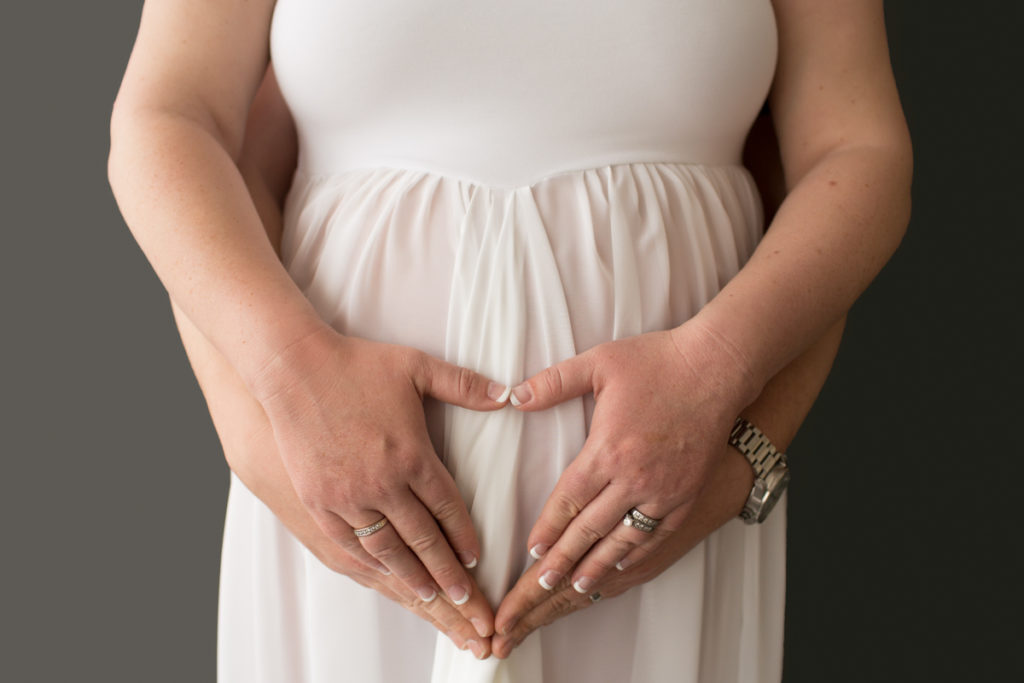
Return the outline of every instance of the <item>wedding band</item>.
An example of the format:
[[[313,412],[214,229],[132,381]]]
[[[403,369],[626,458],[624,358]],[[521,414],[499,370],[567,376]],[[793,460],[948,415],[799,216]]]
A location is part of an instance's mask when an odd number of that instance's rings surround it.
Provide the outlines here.
[[[597,603],[602,597],[599,591],[594,593],[590,594],[589,597],[592,603]]]
[[[628,513],[634,520],[648,526],[656,527],[661,523],[661,519],[656,519],[643,514],[634,506]]]
[[[652,533],[661,520],[657,520],[644,515],[634,508],[625,515],[622,522],[625,526],[634,528],[645,533]]]
[[[629,513],[623,519],[623,524],[628,527],[631,527],[646,533],[651,533],[654,531],[654,527],[635,520]]]
[[[357,529],[353,529],[354,534],[358,537],[365,537],[377,532],[388,524],[388,521],[386,517],[382,517],[380,520],[368,526]]]

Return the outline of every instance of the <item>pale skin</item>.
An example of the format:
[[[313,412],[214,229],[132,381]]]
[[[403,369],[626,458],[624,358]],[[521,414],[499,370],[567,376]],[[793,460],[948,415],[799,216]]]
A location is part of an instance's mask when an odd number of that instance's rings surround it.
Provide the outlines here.
[[[343,550],[320,529],[298,499],[280,459],[266,415],[229,363],[172,301],[182,340],[205,396],[226,456],[234,472],[324,565],[384,594],[432,623],[456,643],[485,657],[492,645],[491,638],[481,637],[470,623],[446,601],[423,602],[395,578],[382,576],[360,559]],[[279,253],[281,232],[281,207],[295,163],[296,145],[293,125],[270,68],[251,108],[239,165],[271,243]],[[657,575],[720,525],[734,518],[751,487],[752,472],[738,451],[728,449],[702,493],[688,521],[657,553],[596,586],[608,598]],[[761,425],[781,447],[787,446],[827,376],[841,333],[841,322],[776,376],[743,415]],[[568,583],[552,594],[540,590],[531,571],[507,597],[508,605],[524,604],[534,607],[509,635],[494,638],[495,654],[507,657],[513,644],[540,625],[592,603],[569,588]],[[769,117],[761,117],[748,141],[746,157],[765,199],[767,215],[772,215],[779,202],[781,172]]]
[[[565,472],[528,541],[542,556],[493,614],[459,561],[480,552],[467,515],[427,439],[420,402],[424,394],[481,411],[500,407],[486,378],[407,349],[341,336],[322,323],[280,264],[239,168],[247,113],[264,71],[271,2],[149,0],[112,120],[111,183],[129,226],[171,296],[181,321],[187,318],[264,415],[263,433],[273,433],[277,458],[262,458],[271,479],[284,473],[293,487],[294,503],[323,536],[368,566],[386,565],[392,574],[365,574],[419,596],[446,593],[423,604],[451,607],[451,613],[430,615],[448,631],[476,618],[485,641],[496,625],[499,634],[476,654],[503,656],[533,628],[589,601],[584,593],[598,588],[607,596],[654,575],[737,512],[749,487],[749,467],[723,444],[734,416],[743,412],[784,447],[806,412],[777,409],[803,392],[812,402],[835,349],[842,317],[899,244],[909,216],[910,144],[889,65],[880,3],[863,0],[779,0],[780,62],[770,98],[788,194],[751,260],[711,303],[679,328],[600,345],[527,380],[533,398],[518,409],[537,410],[592,390],[597,399],[590,435],[575,464]],[[665,522],[650,537],[618,525],[623,513],[634,505]],[[393,524],[359,544],[350,532],[384,515]],[[308,545],[322,543],[313,533],[297,534]],[[460,588],[470,593],[469,601],[455,607]],[[555,590],[548,592],[537,584],[547,574]],[[776,385],[794,366],[805,370]]]

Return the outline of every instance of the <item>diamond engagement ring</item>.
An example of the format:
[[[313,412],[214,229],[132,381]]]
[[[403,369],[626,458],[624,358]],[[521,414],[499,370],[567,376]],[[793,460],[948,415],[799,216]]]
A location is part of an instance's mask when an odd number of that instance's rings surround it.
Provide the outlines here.
[[[386,517],[382,517],[380,520],[368,526],[357,529],[353,529],[354,534],[358,537],[365,537],[377,532],[388,524],[388,521]]]
[[[623,525],[635,528],[640,531],[647,533],[652,533],[662,520],[653,518],[643,514],[635,506],[623,517]]]

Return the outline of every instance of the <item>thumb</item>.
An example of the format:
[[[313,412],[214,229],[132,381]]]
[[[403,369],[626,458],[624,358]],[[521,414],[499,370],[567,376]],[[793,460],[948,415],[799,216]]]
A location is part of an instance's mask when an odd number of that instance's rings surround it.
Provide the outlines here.
[[[512,405],[522,410],[542,410],[592,391],[594,369],[591,354],[585,352],[549,367],[516,386],[512,388],[510,399]]]
[[[439,359],[424,353],[421,366],[417,368],[415,380],[422,392],[444,402],[473,410],[488,411],[502,407],[507,403],[510,390],[503,384],[496,382],[477,372]]]

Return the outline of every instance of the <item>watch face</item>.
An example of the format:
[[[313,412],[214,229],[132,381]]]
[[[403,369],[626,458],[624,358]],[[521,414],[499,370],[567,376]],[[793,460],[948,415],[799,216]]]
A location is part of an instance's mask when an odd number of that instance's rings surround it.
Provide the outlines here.
[[[768,494],[765,499],[758,516],[759,521],[763,521],[775,506],[788,485],[790,478],[790,473],[786,465],[779,463],[768,476]],[[777,471],[781,469],[781,473]]]

